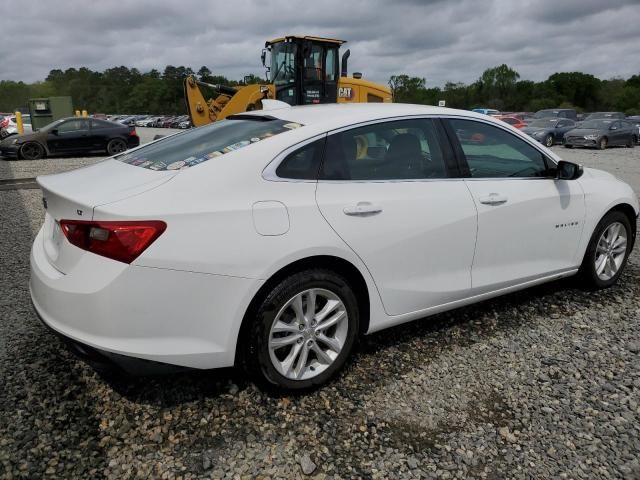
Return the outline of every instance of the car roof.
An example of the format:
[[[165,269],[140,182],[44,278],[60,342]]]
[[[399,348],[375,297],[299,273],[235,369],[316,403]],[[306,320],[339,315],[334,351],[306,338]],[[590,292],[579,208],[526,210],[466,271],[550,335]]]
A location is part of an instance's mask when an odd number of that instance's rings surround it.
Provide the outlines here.
[[[363,122],[388,118],[407,116],[432,115],[437,116],[456,115],[486,120],[491,117],[466,110],[460,110],[442,107],[396,103],[360,103],[356,104],[332,104],[308,105],[265,110],[259,110],[245,113],[241,115],[269,116],[288,121],[299,123],[306,126],[315,126],[329,130],[340,128]]]

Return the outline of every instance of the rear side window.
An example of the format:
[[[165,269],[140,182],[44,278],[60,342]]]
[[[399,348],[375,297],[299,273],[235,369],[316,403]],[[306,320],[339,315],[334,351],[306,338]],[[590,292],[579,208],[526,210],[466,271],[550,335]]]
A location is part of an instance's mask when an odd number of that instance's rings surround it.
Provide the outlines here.
[[[433,123],[430,119],[415,119],[384,122],[365,126],[330,135],[327,140],[320,178],[327,180],[397,180],[443,178],[447,176],[444,160]]]
[[[293,179],[316,180],[318,175],[318,171],[322,156],[325,141],[324,138],[304,146],[288,155],[279,165],[276,170],[276,175],[281,178]]]
[[[104,121],[92,119],[93,120],[90,120],[92,130],[93,129],[101,129],[118,127],[118,125],[115,125],[111,123]]]
[[[510,133],[497,127],[481,122],[471,120],[451,119],[449,123],[455,132],[462,148],[472,177],[477,178],[526,177],[545,177],[547,173],[547,167],[543,154],[525,141]]]
[[[242,148],[253,143],[264,141],[273,136],[303,126],[298,123],[264,117],[257,117],[250,119],[245,118],[239,119],[227,119],[171,136],[131,152],[120,155],[114,158],[126,163],[157,171],[168,170],[177,170],[191,167],[217,157]]]

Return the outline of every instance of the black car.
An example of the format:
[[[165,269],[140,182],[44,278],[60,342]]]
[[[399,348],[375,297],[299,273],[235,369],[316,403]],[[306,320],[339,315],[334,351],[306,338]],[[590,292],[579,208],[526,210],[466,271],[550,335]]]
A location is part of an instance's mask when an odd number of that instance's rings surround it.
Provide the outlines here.
[[[575,128],[576,124],[573,120],[562,118],[544,118],[534,120],[521,130],[539,142],[549,147],[557,143],[562,143],[566,132]]]
[[[123,125],[119,123],[96,119],[72,117],[54,121],[36,132],[20,135],[14,135],[0,142],[0,155],[11,158],[33,160],[57,154],[66,154],[87,153],[97,151],[105,151],[111,156],[139,145],[140,141],[135,131],[135,127]]]
[[[602,150],[610,146],[618,145],[630,147],[633,147],[636,141],[636,127],[632,123],[625,120],[607,119],[597,119],[593,120],[586,120],[580,123],[578,127],[565,133],[564,143],[565,147],[570,148],[575,146],[594,147]]]

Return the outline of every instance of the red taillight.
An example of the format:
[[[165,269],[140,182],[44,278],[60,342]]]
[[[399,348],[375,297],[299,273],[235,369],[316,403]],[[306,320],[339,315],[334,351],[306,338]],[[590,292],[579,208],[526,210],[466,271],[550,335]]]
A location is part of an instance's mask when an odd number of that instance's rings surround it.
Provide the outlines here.
[[[88,221],[60,220],[60,226],[65,236],[70,243],[82,249],[108,258],[126,263],[131,263],[165,231],[167,225],[161,221]]]
[[[1,120],[0,121],[0,128],[6,128],[9,123],[9,119],[5,117]]]
[[[137,132],[136,132],[135,128],[131,128],[129,132],[129,136],[137,136]]]

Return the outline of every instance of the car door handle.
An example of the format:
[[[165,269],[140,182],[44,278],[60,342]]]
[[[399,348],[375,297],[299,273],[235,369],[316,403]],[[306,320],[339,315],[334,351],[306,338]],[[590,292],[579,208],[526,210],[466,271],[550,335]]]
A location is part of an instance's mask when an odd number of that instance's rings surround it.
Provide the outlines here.
[[[488,205],[499,205],[507,202],[508,198],[505,196],[500,194],[494,193],[489,194],[489,195],[482,197],[479,199],[480,203]]]
[[[369,202],[359,202],[354,206],[345,207],[343,211],[346,215],[353,216],[368,216],[377,214],[382,212],[382,208]]]

